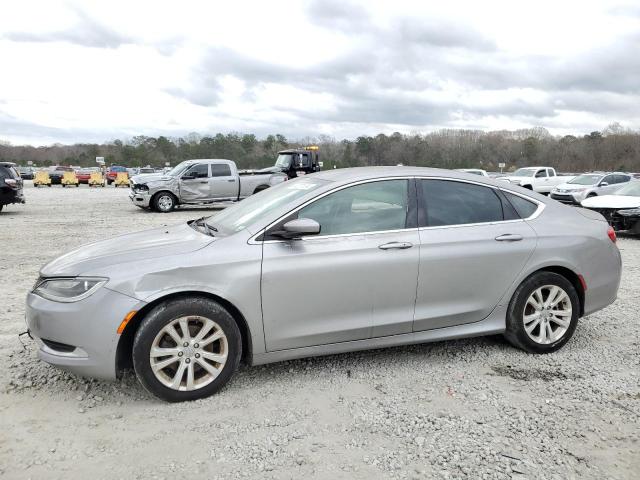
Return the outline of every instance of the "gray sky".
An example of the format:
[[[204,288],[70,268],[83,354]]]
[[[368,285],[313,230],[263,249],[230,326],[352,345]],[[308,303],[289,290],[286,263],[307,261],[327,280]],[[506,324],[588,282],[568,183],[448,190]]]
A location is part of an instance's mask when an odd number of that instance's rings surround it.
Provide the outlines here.
[[[291,138],[329,134],[339,139],[383,132],[428,132],[439,128],[514,129],[543,125],[554,134],[587,133],[617,121],[627,128],[640,129],[640,4],[636,1],[445,1],[243,1],[23,1],[4,4],[0,20],[0,140],[36,145],[108,140],[141,134],[178,136],[192,131],[203,133],[235,131],[258,134],[281,133]]]

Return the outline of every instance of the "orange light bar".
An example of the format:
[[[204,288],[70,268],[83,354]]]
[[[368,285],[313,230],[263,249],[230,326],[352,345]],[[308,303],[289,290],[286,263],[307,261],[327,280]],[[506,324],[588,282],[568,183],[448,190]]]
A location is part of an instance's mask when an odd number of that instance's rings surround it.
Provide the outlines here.
[[[126,326],[129,322],[135,315],[138,311],[130,311],[124,318],[122,322],[120,324],[117,330],[117,334],[122,334]]]
[[[319,146],[315,145],[310,145],[312,146],[307,146],[303,148],[306,150],[310,150],[312,151],[319,150]]]

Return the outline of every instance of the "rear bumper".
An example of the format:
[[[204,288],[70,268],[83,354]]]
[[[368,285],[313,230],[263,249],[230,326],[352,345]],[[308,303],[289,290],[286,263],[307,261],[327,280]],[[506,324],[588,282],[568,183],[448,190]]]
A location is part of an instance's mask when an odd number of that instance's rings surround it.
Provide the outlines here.
[[[4,205],[16,203],[24,203],[26,202],[22,188],[16,190],[9,188],[4,188],[0,190],[0,204]]]

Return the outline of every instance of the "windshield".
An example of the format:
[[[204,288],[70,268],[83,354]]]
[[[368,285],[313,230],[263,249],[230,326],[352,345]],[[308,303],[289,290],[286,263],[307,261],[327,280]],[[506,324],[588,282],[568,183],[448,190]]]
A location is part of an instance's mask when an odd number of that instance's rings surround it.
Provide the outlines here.
[[[289,169],[291,165],[293,156],[293,154],[279,154],[277,160],[275,164],[276,167],[279,167],[285,169]]]
[[[275,210],[309,193],[325,184],[325,180],[304,177],[284,182],[252,196],[224,210],[220,213],[207,219],[207,224],[224,234],[230,234],[235,233],[245,228],[258,218],[269,214]]]
[[[640,196],[640,181],[632,181],[627,184],[612,194],[616,195],[637,196]]]
[[[566,183],[572,184],[583,185],[594,185],[598,183],[603,176],[596,174],[583,174],[585,175],[580,175]]]
[[[522,168],[517,170],[511,175],[514,176],[529,177],[533,177],[537,169],[527,168]]]
[[[191,161],[183,161],[172,169],[166,173],[166,175],[174,177],[181,175],[192,163]]]

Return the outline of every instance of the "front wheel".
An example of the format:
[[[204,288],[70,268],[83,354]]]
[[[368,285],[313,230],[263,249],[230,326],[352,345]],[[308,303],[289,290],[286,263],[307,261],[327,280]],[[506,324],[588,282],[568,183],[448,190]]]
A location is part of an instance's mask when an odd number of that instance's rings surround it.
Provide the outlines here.
[[[155,210],[159,212],[166,213],[171,212],[175,208],[176,204],[176,200],[174,195],[169,192],[159,192],[153,199],[153,206]]]
[[[579,297],[573,284],[563,276],[552,272],[538,272],[525,280],[516,290],[511,300],[507,313],[505,338],[513,345],[530,353],[549,353],[560,349],[572,336],[577,326],[580,307]]]
[[[241,334],[233,317],[218,303],[210,299],[198,297],[191,297],[167,301],[154,307],[144,319],[135,335],[133,347],[133,364],[138,379],[149,392],[162,399],[171,402],[195,400],[209,396],[221,389],[229,380],[237,368],[240,361],[242,350]]]

